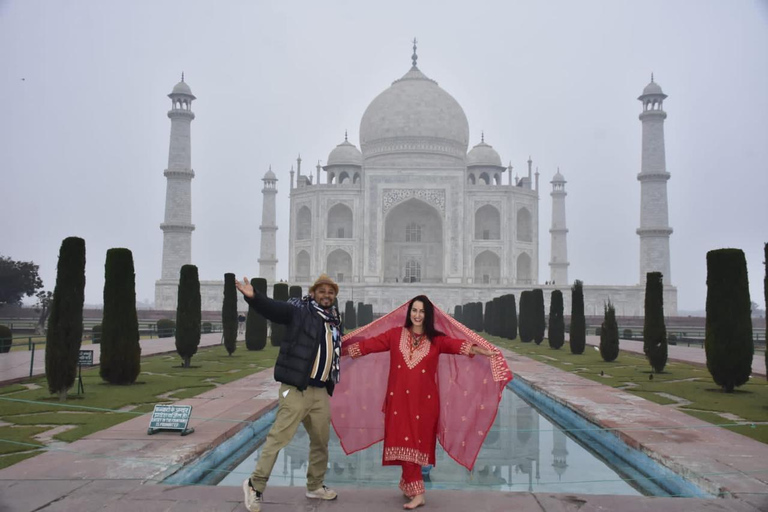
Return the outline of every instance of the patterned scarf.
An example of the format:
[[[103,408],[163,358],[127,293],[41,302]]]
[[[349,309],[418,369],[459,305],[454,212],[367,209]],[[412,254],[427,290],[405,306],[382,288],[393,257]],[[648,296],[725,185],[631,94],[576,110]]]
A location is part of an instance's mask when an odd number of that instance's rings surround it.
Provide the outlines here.
[[[330,310],[325,310],[312,298],[308,294],[300,299],[296,298],[289,299],[289,303],[298,307],[305,306],[313,308],[316,312],[323,320],[324,322],[329,324],[332,333],[333,353],[331,357],[331,377],[334,383],[338,383],[340,376],[339,366],[341,349],[341,341],[340,316],[338,310],[335,305],[331,306]]]

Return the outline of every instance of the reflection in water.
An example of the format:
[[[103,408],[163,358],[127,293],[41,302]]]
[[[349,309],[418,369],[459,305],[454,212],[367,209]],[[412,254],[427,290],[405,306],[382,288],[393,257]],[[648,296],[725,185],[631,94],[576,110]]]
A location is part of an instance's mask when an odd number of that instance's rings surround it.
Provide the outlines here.
[[[551,492],[570,492],[635,495],[640,494],[623,481],[617,473],[573,441],[508,388],[504,393],[496,419],[480,452],[473,471],[469,471],[452,460],[438,444],[435,467],[423,469],[426,489],[478,489],[506,491]],[[329,467],[326,477],[326,485],[342,487],[392,487],[395,491],[400,478],[400,467],[382,466],[382,442],[347,457],[332,429],[329,450]],[[304,428],[300,427],[292,442],[280,453],[268,485],[287,486],[305,486],[307,461],[309,451],[309,440]],[[240,485],[243,479],[253,471],[259,450],[227,475],[219,485]],[[544,461],[544,468],[540,463],[541,454],[550,452],[552,459]],[[547,433],[552,432],[551,443]]]

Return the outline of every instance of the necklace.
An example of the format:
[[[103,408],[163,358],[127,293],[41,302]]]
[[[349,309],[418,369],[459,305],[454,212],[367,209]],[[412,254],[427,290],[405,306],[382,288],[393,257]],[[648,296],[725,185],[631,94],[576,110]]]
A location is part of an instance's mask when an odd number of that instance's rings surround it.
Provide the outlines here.
[[[426,335],[425,333],[417,334],[412,331],[409,331],[412,342],[411,345],[411,352],[419,346],[425,337]]]

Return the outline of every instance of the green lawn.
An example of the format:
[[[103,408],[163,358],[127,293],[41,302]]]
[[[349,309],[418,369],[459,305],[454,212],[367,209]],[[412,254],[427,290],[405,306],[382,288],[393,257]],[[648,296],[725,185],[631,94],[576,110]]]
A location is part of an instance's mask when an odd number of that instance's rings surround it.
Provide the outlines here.
[[[73,388],[65,406],[60,406],[57,398],[49,395],[45,377],[37,377],[25,382],[41,388],[29,390],[26,385],[16,384],[0,387],[0,421],[10,425],[0,425],[0,469],[41,452],[33,447],[43,444],[34,436],[58,426],[67,425],[74,427],[53,436],[56,440],[70,442],[150,411],[156,403],[167,402],[166,396],[182,399],[195,396],[215,387],[241,378],[273,365],[278,349],[269,345],[264,351],[250,352],[240,343],[233,356],[228,356],[223,346],[203,348],[192,359],[193,368],[181,369],[179,356],[173,354],[150,356],[142,359],[141,373],[135,384],[130,386],[114,386],[101,382],[97,367],[82,371],[86,394],[78,396]],[[611,363],[604,362],[597,351],[590,347],[581,355],[570,354],[567,344],[560,350],[550,350],[546,340],[539,346],[488,336],[489,341],[523,355],[603,384],[620,388],[660,404],[671,406],[683,400],[691,403],[675,407],[712,424],[731,424],[742,418],[748,425],[725,427],[768,444],[768,384],[764,378],[755,378],[732,394],[725,394],[714,384],[705,368],[679,363],[668,363],[665,373],[651,375],[650,367],[644,357],[622,352],[617,360]],[[112,412],[130,407],[130,412]],[[2,398],[11,398],[22,402],[7,401]],[[82,409],[78,407],[90,407],[96,410]],[[723,417],[723,413],[734,416]]]
[[[48,394],[45,376],[37,377],[24,382],[41,388],[29,389],[27,385],[17,384],[0,387],[0,421],[11,425],[0,425],[0,469],[37,454],[40,450],[17,443],[26,443],[38,446],[43,444],[33,436],[58,426],[67,425],[74,427],[53,436],[56,440],[70,442],[151,411],[155,404],[168,401],[167,397],[182,399],[196,396],[220,384],[225,384],[272,366],[277,354],[277,347],[268,346],[264,351],[247,351],[240,342],[237,351],[230,357],[223,346],[202,348],[192,359],[192,368],[184,369],[180,367],[180,358],[174,354],[159,355],[142,358],[141,373],[134,385],[124,386],[109,385],[101,380],[98,367],[83,369],[84,395],[76,395],[76,386],[71,389],[65,406],[61,406],[57,397]],[[122,408],[132,409],[124,412],[112,412]]]
[[[571,354],[567,343],[559,350],[550,349],[547,339],[539,346],[532,343],[523,344],[518,339],[511,341],[488,335],[489,341],[522,355],[600,383],[624,390],[663,405],[681,404],[675,408],[702,420],[719,425],[747,422],[745,426],[725,426],[729,429],[764,443],[768,443],[768,381],[763,377],[754,378],[731,394],[724,393],[713,381],[706,368],[683,363],[669,362],[662,374],[653,374],[650,366],[644,356],[622,351],[616,361],[609,363],[603,361],[598,351],[588,345],[582,355]]]

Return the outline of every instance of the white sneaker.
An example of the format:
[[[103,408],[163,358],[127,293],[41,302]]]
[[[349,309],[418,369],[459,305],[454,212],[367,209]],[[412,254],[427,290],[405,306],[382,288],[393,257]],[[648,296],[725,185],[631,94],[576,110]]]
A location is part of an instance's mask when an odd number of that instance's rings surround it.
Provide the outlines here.
[[[261,512],[261,504],[263,500],[263,495],[255,490],[250,484],[250,480],[248,477],[243,483],[242,487],[244,492],[244,504],[248,511],[253,512]]]
[[[306,496],[307,498],[316,499],[329,500],[333,500],[337,498],[337,493],[324,485],[323,486],[313,491],[307,491]]]

